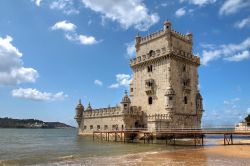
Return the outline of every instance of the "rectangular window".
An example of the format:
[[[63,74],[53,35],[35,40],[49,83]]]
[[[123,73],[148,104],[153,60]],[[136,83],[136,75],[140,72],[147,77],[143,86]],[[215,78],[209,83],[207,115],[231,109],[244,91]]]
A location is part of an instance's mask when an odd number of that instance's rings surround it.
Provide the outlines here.
[[[100,125],[97,125],[97,130],[100,130]]]
[[[84,126],[84,130],[88,129],[87,128],[87,126]]]
[[[118,130],[118,125],[112,125],[112,130]]]
[[[153,104],[153,98],[151,97],[148,98],[148,103],[149,105]]]
[[[133,88],[131,88],[130,91],[133,92]]]
[[[104,130],[108,130],[108,125],[105,125],[104,128]]]
[[[184,104],[187,104],[188,102],[187,96],[185,96],[184,99]]]
[[[94,129],[93,128],[93,125],[90,125],[90,130]]]
[[[148,72],[152,72],[153,70],[153,66],[151,65],[147,67],[148,71]]]

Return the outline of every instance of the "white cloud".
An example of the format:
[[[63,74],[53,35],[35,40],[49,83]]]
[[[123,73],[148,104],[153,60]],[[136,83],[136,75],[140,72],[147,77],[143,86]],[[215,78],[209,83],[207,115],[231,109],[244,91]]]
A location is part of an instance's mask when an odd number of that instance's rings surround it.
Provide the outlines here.
[[[230,57],[224,58],[225,60],[229,61],[233,61],[238,62],[243,60],[248,59],[250,58],[250,54],[249,51],[244,51],[242,52],[237,54]]]
[[[244,19],[240,21],[235,24],[235,27],[240,28],[240,29],[245,27],[250,26],[250,17],[246,18],[244,18]]]
[[[177,9],[175,13],[176,17],[181,17],[185,15],[186,13],[186,12],[185,8],[179,8],[178,11]]]
[[[79,42],[80,44],[85,45],[92,45],[97,43],[101,41],[98,41],[94,38],[96,37],[91,36],[79,35],[75,33],[71,34],[66,34],[65,36],[68,40],[73,41]]]
[[[114,89],[115,88],[119,88],[119,84],[117,83],[113,84],[112,84],[108,87]]]
[[[233,14],[238,12],[244,8],[250,7],[250,1],[248,0],[226,0],[223,4],[219,11],[219,14],[222,15],[228,15]]]
[[[165,3],[161,3],[162,8],[163,7],[166,7],[168,5],[165,1]]]
[[[188,2],[190,4],[201,6],[205,6],[205,5],[214,3],[218,0],[180,0],[181,4],[183,2]]]
[[[118,88],[122,86],[127,87],[129,86],[132,80],[132,76],[127,74],[117,74],[116,77],[116,83],[113,84],[108,87],[111,88]]]
[[[92,23],[92,20],[90,20],[87,22],[87,23],[89,27]]]
[[[246,114],[250,114],[250,108],[248,108],[246,112],[248,113]]]
[[[96,12],[101,13],[102,17],[109,20],[118,22],[123,28],[128,29],[129,27],[133,27],[138,30],[143,31],[145,31],[150,27],[159,21],[159,17],[157,13],[150,13],[144,3],[142,3],[142,0],[115,0],[117,1],[111,0],[106,0],[101,2],[101,4],[99,0],[82,0],[86,7]]]
[[[22,54],[16,47],[11,44],[12,40],[13,40],[11,36],[7,36],[6,38],[1,38],[0,36],[0,85],[13,85],[22,83],[27,82],[35,82],[37,77],[38,77],[38,73],[35,69],[31,68],[27,68],[23,67]]]
[[[135,57],[136,54],[135,43],[134,41],[131,42],[126,44],[127,49],[126,47],[126,49],[127,55],[131,58]]]
[[[19,88],[20,89],[16,89],[12,90],[12,96],[17,98],[21,98],[33,100],[46,101],[47,101],[63,100],[69,96],[66,95],[62,92],[55,93],[41,92],[36,89],[28,88],[27,89]]]
[[[236,98],[229,100],[225,100],[224,103],[226,105],[236,105],[234,104],[240,101],[240,98],[236,97],[238,98]]]
[[[54,24],[51,28],[53,30],[57,30],[72,31],[76,31],[74,30],[78,27],[72,23],[69,22],[65,20],[61,21],[60,21]]]
[[[68,15],[73,14],[79,14],[80,12],[79,10],[74,7],[74,2],[76,1],[70,0],[55,0],[50,4],[50,8],[53,9],[64,11],[62,12]]]
[[[95,79],[94,84],[99,86],[103,86],[103,82],[99,80],[96,80]]]
[[[70,41],[74,41],[79,43],[83,45],[90,45],[95,44],[102,41],[97,41],[94,36],[90,36],[79,34],[77,34],[76,31],[77,26],[74,24],[65,20],[58,22],[54,24],[51,28],[53,30],[62,30],[66,32],[65,35],[66,39],[68,39]]]
[[[32,0],[32,2],[34,2],[39,8],[40,5],[42,0]]]
[[[249,51],[248,51],[250,47],[250,37],[249,37],[242,42],[238,44],[231,44],[215,46],[210,48],[210,49],[202,51],[201,62],[203,65],[207,65],[210,62],[217,59],[222,58],[225,60],[230,61],[234,61],[236,62],[244,60],[249,58]]]

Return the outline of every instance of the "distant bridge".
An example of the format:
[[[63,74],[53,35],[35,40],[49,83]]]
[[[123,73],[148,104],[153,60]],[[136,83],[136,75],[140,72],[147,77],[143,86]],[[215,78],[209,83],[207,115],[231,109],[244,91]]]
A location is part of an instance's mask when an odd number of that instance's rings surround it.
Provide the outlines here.
[[[233,139],[233,137],[237,135],[246,136],[250,136],[250,131],[235,131],[234,129],[230,128],[224,129],[226,128],[205,128],[201,129],[187,128],[183,129],[185,128],[178,129],[178,128],[169,129],[164,129],[158,130],[154,132],[151,132],[144,128],[138,129],[140,128],[133,128],[135,129],[116,130],[106,131],[108,130],[103,130],[93,131],[93,141],[95,140],[104,141],[125,142],[133,142],[140,139],[141,141],[142,139],[144,143],[153,143],[155,138],[156,139],[165,140],[167,145],[168,144],[176,145],[176,139],[193,139],[193,145],[199,145],[203,146],[204,145],[204,141],[205,135],[220,135],[224,137],[224,145],[232,145],[234,144]]]

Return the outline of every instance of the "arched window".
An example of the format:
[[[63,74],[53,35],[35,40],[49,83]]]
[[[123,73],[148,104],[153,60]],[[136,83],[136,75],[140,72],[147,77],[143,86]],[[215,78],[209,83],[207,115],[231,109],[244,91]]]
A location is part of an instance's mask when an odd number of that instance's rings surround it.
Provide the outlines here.
[[[151,57],[154,53],[153,49],[152,51],[151,49],[149,52],[149,57]]]
[[[184,98],[184,102],[186,105],[188,101],[187,100],[187,96],[185,96]]]
[[[186,65],[185,66],[184,64],[182,69],[184,73],[186,70]]]
[[[148,99],[148,103],[150,106],[153,102],[153,101],[152,97],[149,97]]]

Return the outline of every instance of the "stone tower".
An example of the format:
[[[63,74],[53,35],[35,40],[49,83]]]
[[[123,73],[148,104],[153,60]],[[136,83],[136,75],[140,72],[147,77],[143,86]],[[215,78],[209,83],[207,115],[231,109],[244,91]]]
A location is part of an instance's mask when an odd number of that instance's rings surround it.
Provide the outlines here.
[[[193,128],[200,127],[202,114],[203,110],[202,105],[202,98],[198,89],[198,68],[200,64],[200,60],[199,57],[193,55],[192,50],[192,33],[188,33],[184,35],[172,29],[171,22],[167,21],[164,24],[163,29],[144,37],[137,35],[135,39],[136,58],[132,60],[130,65],[133,71],[133,80],[131,83],[130,88],[131,106],[140,106],[147,116],[147,120],[146,125],[148,129],[153,131],[168,128]]]

